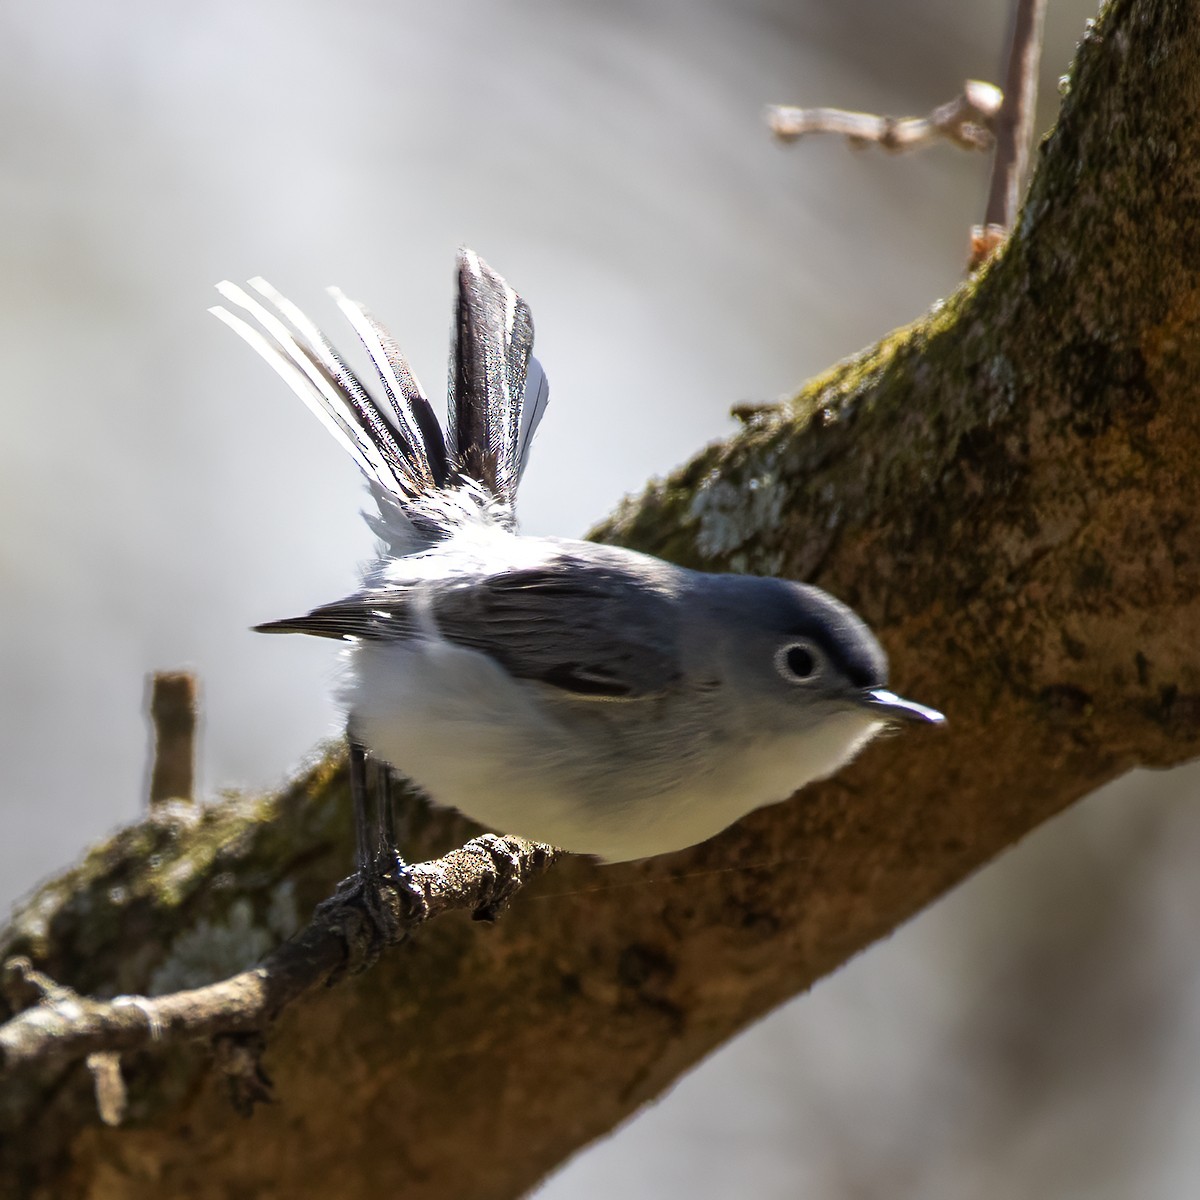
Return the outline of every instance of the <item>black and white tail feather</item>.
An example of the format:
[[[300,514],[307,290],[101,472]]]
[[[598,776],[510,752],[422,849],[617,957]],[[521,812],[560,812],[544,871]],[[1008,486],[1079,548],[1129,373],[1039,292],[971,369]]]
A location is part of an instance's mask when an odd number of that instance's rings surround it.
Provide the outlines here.
[[[532,354],[534,331],[529,307],[504,280],[468,248],[460,249],[449,376],[446,437],[410,366],[393,339],[369,311],[333,287],[328,290],[358,336],[376,369],[383,400],[375,397],[306,314],[260,277],[248,281],[256,296],[227,281],[216,285],[224,300],[252,317],[257,326],[219,305],[210,310],[262,356],[350,454],[366,478],[379,514],[363,514],[391,558],[423,552],[461,529],[465,522],[483,522],[516,531],[515,500],[534,434],[549,401],[545,372]],[[272,622],[260,629],[286,631],[290,622]]]

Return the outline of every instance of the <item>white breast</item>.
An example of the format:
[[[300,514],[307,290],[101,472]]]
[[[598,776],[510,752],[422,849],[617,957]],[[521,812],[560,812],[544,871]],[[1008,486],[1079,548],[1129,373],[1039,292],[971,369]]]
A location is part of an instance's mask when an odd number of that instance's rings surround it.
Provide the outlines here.
[[[365,642],[355,645],[345,697],[356,736],[439,803],[456,808],[485,826],[617,862],[668,852],[708,839],[751,810],[786,798],[808,782],[828,776],[848,762],[881,726],[862,713],[838,713],[808,732],[765,739],[723,726],[719,713],[673,702],[569,701],[556,694],[548,705],[540,687],[514,680],[486,655],[433,638],[393,643]],[[685,708],[691,718],[685,725],[677,717]]]

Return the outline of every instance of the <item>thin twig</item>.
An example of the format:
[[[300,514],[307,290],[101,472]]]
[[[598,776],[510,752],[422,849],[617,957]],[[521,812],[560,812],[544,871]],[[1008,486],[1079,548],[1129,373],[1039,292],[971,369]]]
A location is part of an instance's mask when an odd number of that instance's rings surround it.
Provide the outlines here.
[[[115,1127],[123,1122],[128,1106],[127,1092],[121,1072],[119,1055],[111,1051],[97,1051],[87,1055],[86,1064],[93,1079],[97,1110],[104,1124]]]
[[[155,736],[155,744],[149,791],[149,803],[152,808],[169,800],[193,801],[195,751],[197,716],[197,686],[195,676],[188,671],[160,672],[151,677],[149,710]]]
[[[28,959],[18,957],[5,962],[0,969],[0,992],[14,1013],[20,1013],[40,1003],[75,998],[75,993],[36,969]]]
[[[1003,105],[1003,94],[992,84],[976,80],[967,80],[961,94],[924,117],[897,118],[831,108],[806,109],[777,105],[768,106],[764,113],[768,125],[779,141],[792,142],[810,134],[829,133],[845,136],[854,147],[874,144],[893,152],[922,148],[940,139],[948,140],[965,149],[986,150],[993,144],[993,124]]]
[[[23,1010],[0,1027],[0,1080],[23,1069],[61,1066],[99,1054],[112,1054],[195,1039],[217,1039],[219,1059],[248,1108],[269,1093],[269,1081],[260,1070],[261,1036],[282,1010],[315,987],[371,967],[383,947],[401,942],[414,927],[448,910],[470,910],[481,919],[493,919],[520,887],[554,863],[558,852],[549,846],[514,837],[483,835],[439,859],[406,867],[397,878],[377,881],[367,903],[360,887],[348,887],[320,906],[308,927],[270,954],[261,965],[205,987],[155,997],[120,996],[108,1001],[83,997],[43,976],[24,958],[13,958],[3,966],[4,991],[20,1000]],[[99,1063],[107,1084],[112,1084],[112,1066]]]
[[[1011,35],[1005,75],[1005,98],[995,122],[996,145],[984,224],[1012,230],[1019,208],[1032,139],[1046,0],[1015,0]]]

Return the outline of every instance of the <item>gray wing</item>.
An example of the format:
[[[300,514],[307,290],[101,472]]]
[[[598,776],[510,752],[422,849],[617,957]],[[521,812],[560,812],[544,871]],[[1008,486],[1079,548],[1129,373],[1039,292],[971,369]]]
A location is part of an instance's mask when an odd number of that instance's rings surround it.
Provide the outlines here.
[[[499,574],[461,583],[446,581],[433,585],[433,595],[425,601],[440,633],[449,641],[487,654],[515,677],[545,684],[579,696],[600,699],[635,699],[661,694],[680,678],[674,598],[628,572],[564,558],[544,567]],[[375,640],[400,640],[418,635],[417,590],[381,589],[357,594],[299,617],[257,627],[265,632],[301,632],[330,637]]]
[[[490,655],[515,677],[542,682],[581,695],[613,699],[628,699],[662,693],[679,677],[674,600],[630,574],[589,564],[586,568],[569,559],[544,567],[495,575],[476,585],[447,588],[434,602],[433,614],[442,635],[452,641]]]

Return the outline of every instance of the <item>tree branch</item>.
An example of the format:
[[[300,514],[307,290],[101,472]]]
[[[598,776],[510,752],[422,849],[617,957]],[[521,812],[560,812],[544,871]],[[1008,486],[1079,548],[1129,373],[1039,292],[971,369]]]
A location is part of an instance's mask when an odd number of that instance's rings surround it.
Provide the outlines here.
[[[208,1057],[188,1049],[121,1055],[128,1117],[117,1130],[97,1118],[93,1079],[82,1064],[32,1069],[0,1087],[0,1188],[77,1200],[102,1186],[131,1200],[174,1194],[372,1195],[402,1187],[407,1198],[520,1195],[574,1150],[615,1126],[720,1043],[881,936],[1051,815],[1135,764],[1166,766],[1194,757],[1200,744],[1200,287],[1200,21],[1175,0],[1114,0],[1084,39],[1056,129],[1044,145],[1019,225],[998,257],[930,316],[814,381],[785,406],[746,414],[743,430],[627,505],[599,534],[694,566],[808,577],[854,604],[888,645],[896,684],[949,714],[945,737],[897,739],[869,749],[849,771],[678,856],[602,868],[569,856],[519,894],[505,920],[485,931],[449,912],[365,974],[288,1007],[273,1026],[267,1057],[281,1101],[233,1121]],[[295,929],[349,859],[349,805],[343,761],[325,757],[277,797],[236,797],[204,809],[165,804],[33,896],[0,935],[0,958],[24,955],[80,993],[157,995],[202,986],[248,967]],[[427,857],[469,835],[463,821],[414,806],[410,846]],[[219,1044],[247,1083],[265,1087],[253,1032]]]
[[[1012,27],[1005,69],[1005,97],[994,124],[996,139],[984,223],[971,230],[970,270],[976,270],[1003,243],[1017,220],[1033,136],[1046,0],[1014,0]]]
[[[964,149],[985,150],[992,146],[995,120],[1002,107],[1003,93],[991,83],[968,79],[959,96],[933,110],[925,117],[897,118],[831,108],[802,108],[772,104],[765,109],[764,118],[777,139],[786,143],[814,134],[832,134],[844,136],[856,148],[874,144],[893,152],[921,149],[943,138]]]
[[[480,919],[492,920],[520,887],[551,865],[558,854],[552,847],[514,837],[483,835],[437,860],[405,867],[397,879],[378,880],[368,906],[352,885],[320,906],[307,928],[270,954],[261,965],[206,986],[155,997],[123,995],[108,1001],[89,999],[51,980],[20,955],[4,963],[3,991],[18,1014],[0,1027],[0,1081],[23,1070],[53,1068],[96,1054],[171,1046],[185,1040],[264,1031],[285,1008],[316,987],[371,967],[382,947],[400,944],[420,924],[449,910],[469,910]]]
[[[1033,135],[1046,0],[1014,0],[1013,22],[1005,71],[1004,99],[995,119],[996,148],[984,223],[988,226],[1000,226],[1007,230],[1014,226],[1019,209]]]

